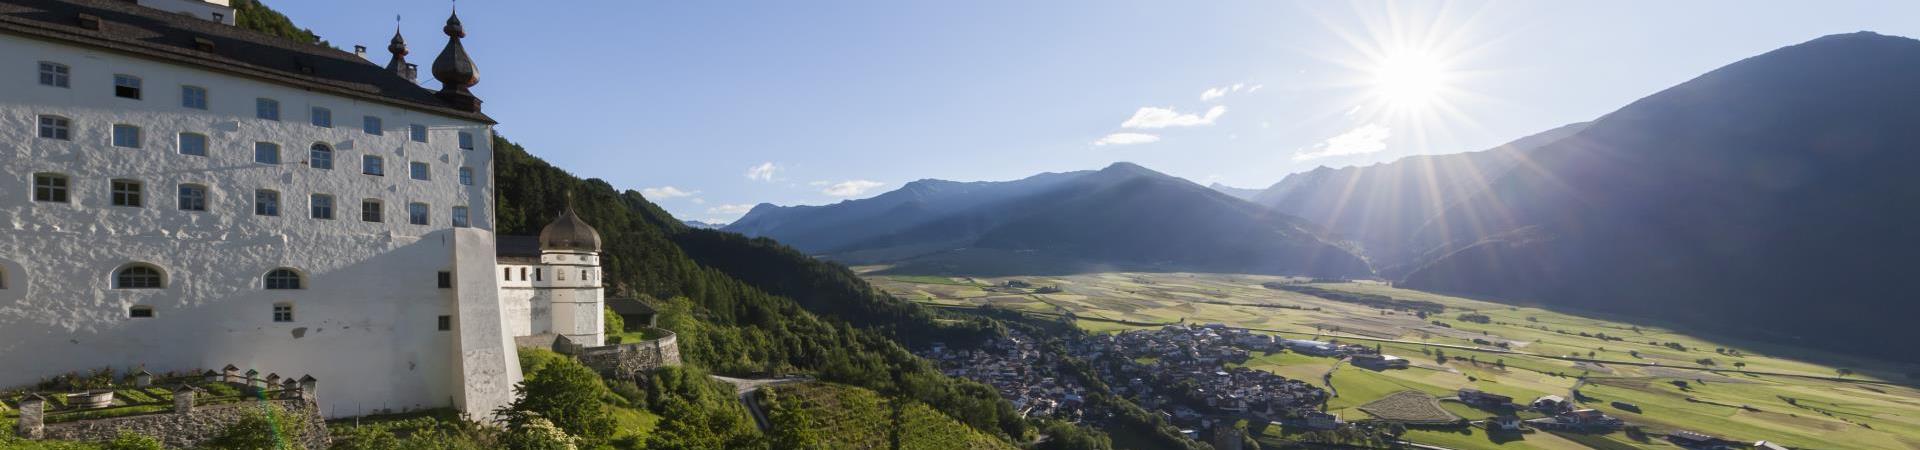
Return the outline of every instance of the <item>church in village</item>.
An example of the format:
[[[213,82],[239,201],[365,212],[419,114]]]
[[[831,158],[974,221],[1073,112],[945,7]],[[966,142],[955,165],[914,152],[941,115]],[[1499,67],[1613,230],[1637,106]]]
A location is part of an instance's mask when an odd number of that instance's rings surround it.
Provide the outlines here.
[[[24,386],[60,374],[104,367],[190,373],[231,365],[258,373],[319,380],[317,409],[328,418],[451,406],[479,418],[513,400],[512,388],[521,378],[514,342],[564,342],[586,347],[604,344],[600,234],[568,207],[536,237],[496,237],[492,125],[473,92],[479,73],[461,43],[466,31],[456,14],[444,23],[445,42],[427,69],[438,88],[423,87],[406,40],[396,31],[383,64],[365,53],[275,37],[235,27],[235,11],[226,0],[0,0],[0,73],[0,136],[0,322],[0,386]]]

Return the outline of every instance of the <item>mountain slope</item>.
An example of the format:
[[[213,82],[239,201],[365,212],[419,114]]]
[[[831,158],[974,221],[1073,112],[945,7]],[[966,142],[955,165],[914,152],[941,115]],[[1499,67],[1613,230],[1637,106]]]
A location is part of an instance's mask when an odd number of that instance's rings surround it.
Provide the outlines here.
[[[1533,170],[1511,170],[1487,190],[1449,208],[1417,233],[1416,240],[1430,249],[1427,262],[1403,280],[1407,287],[1505,297],[1649,315],[1694,325],[1816,345],[1852,353],[1920,360],[1905,344],[1920,338],[1906,320],[1920,310],[1903,288],[1903,276],[1920,247],[1920,234],[1907,228],[1920,216],[1920,184],[1913,181],[1920,159],[1920,41],[1867,33],[1827,36],[1737,62],[1638,101],[1600,119],[1584,131],[1532,152]]]
[[[1197,270],[1297,274],[1338,277],[1370,276],[1371,272],[1360,258],[1325,237],[1318,227],[1294,217],[1283,215],[1194,183],[1128,163],[1118,163],[1101,170],[1039,175],[1018,181],[962,183],[926,179],[874,198],[817,207],[763,207],[727,230],[810,244],[797,246],[848,263],[895,263],[897,271],[950,272],[975,274],[1065,272],[1096,270]]]
[[[1242,188],[1230,186],[1216,182],[1208,185],[1208,188],[1218,191],[1243,200],[1251,200],[1263,190],[1260,189]]]
[[[1531,135],[1492,149],[1457,154],[1412,156],[1381,164],[1337,168],[1321,167],[1311,171],[1291,174],[1250,198],[1253,202],[1318,223],[1343,238],[1359,242],[1367,256],[1383,274],[1402,274],[1416,249],[1405,245],[1424,222],[1437,215],[1447,206],[1485,189],[1490,182],[1521,163],[1528,152],[1583,130],[1588,123],[1576,123]]]

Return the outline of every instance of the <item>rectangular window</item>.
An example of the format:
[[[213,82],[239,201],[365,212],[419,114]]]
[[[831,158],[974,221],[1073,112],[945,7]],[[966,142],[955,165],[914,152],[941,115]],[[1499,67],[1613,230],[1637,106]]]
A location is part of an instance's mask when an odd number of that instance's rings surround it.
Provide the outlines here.
[[[275,191],[262,189],[256,191],[254,200],[255,214],[259,216],[279,216],[279,193]]]
[[[333,153],[332,149],[320,143],[317,143],[310,147],[309,165],[315,169],[332,170],[334,166],[333,161]]]
[[[438,326],[438,330],[443,331],[450,331],[452,327],[451,315],[441,315],[437,317]]]
[[[428,205],[421,203],[412,203],[408,205],[409,219],[409,223],[413,225],[428,225],[430,220]]]
[[[534,281],[542,281],[543,273],[542,269],[538,268],[534,268]]]
[[[528,268],[522,266],[519,270],[519,277],[521,281],[528,281]]]
[[[458,133],[459,148],[463,150],[473,150],[475,145],[474,140],[474,134],[463,131]]]
[[[123,98],[133,99],[137,100],[141,99],[141,79],[130,75],[120,74],[114,75],[115,91],[115,96]]]
[[[449,271],[439,271],[437,274],[437,284],[439,289],[448,289],[452,288],[452,273]]]
[[[469,227],[469,208],[464,206],[454,206],[451,211],[451,216],[452,226],[457,227]]]
[[[142,207],[142,183],[132,180],[117,180],[110,181],[110,198],[112,206]]]
[[[324,194],[311,194],[310,201],[311,217],[315,219],[331,220],[334,219],[334,206],[332,197]]]
[[[512,267],[503,268],[503,281],[512,281]]]
[[[256,118],[275,121],[280,121],[280,103],[276,100],[265,98],[256,98]]]
[[[194,86],[182,86],[181,93],[182,107],[191,109],[208,110],[207,90],[205,88]]]
[[[313,107],[311,110],[311,125],[324,128],[333,128],[333,123],[330,110],[322,107]]]
[[[384,176],[384,170],[382,157],[370,155],[363,155],[363,173],[369,175],[380,176]]]
[[[112,128],[112,145],[117,147],[130,148],[141,148],[141,137],[140,128],[134,125],[120,124],[115,124]]]
[[[363,222],[367,222],[376,223],[383,222],[383,204],[377,200],[369,199],[362,202],[361,218]]]
[[[42,138],[62,140],[71,140],[70,128],[71,126],[69,119],[63,117],[47,115],[39,116],[38,135]]]
[[[273,322],[281,323],[294,322],[293,307],[289,304],[275,304],[272,308],[272,318]]]
[[[178,209],[185,211],[207,211],[207,188],[203,186],[190,184],[180,184],[178,191]]]
[[[373,116],[365,116],[363,120],[363,131],[368,134],[375,135],[383,135],[383,127],[381,118]]]
[[[460,184],[470,186],[474,185],[474,175],[472,167],[461,167],[458,172]]]
[[[415,142],[419,142],[424,143],[428,142],[428,129],[424,125],[416,124],[409,125],[410,139]]]
[[[410,177],[415,180],[430,181],[430,166],[424,162],[410,162]]]
[[[134,306],[129,309],[129,318],[150,318],[154,317],[154,309],[150,306]]]
[[[207,136],[195,133],[180,133],[178,136],[179,153],[183,155],[198,156],[208,156],[208,145]]]
[[[267,164],[280,164],[280,149],[277,144],[265,142],[256,142],[254,154],[254,159],[256,163]]]
[[[68,203],[69,186],[67,177],[60,174],[34,174],[34,201]]]
[[[70,71],[69,67],[61,64],[49,62],[39,62],[39,84],[47,86],[63,88],[68,88],[70,81]]]

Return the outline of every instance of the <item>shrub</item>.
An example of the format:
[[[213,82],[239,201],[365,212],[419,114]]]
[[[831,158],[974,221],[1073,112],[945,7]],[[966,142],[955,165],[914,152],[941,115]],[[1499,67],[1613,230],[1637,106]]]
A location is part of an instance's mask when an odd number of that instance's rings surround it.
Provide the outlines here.
[[[303,413],[288,411],[273,404],[264,404],[258,410],[251,412],[239,421],[231,425],[207,447],[214,449],[233,450],[250,450],[298,448],[304,440],[306,429],[306,421]]]
[[[152,437],[123,431],[112,440],[107,442],[102,445],[102,450],[162,450],[163,447],[160,441]]]
[[[626,327],[624,322],[624,318],[608,307],[603,313],[604,317],[603,330],[606,334],[616,334],[626,331]]]
[[[574,450],[576,438],[570,436],[554,423],[544,418],[535,416],[526,418],[524,422],[511,426],[505,435],[502,442],[507,448],[515,450]]]
[[[534,420],[547,421],[590,445],[605,443],[615,432],[615,422],[603,401],[604,397],[612,395],[602,383],[598,375],[589,368],[571,359],[562,358],[548,362],[527,377],[515,389],[519,399],[500,413],[513,429],[533,426]]]

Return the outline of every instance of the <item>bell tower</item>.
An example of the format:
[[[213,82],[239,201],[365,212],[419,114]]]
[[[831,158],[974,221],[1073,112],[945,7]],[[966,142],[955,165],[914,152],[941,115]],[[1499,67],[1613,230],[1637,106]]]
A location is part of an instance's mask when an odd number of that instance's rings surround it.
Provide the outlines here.
[[[552,333],[563,335],[573,342],[590,347],[603,345],[605,338],[603,325],[604,297],[600,266],[601,239],[597,231],[582,221],[570,204],[557,218],[543,229],[539,237],[541,252],[540,263],[553,273],[544,289],[551,306],[550,315]]]

